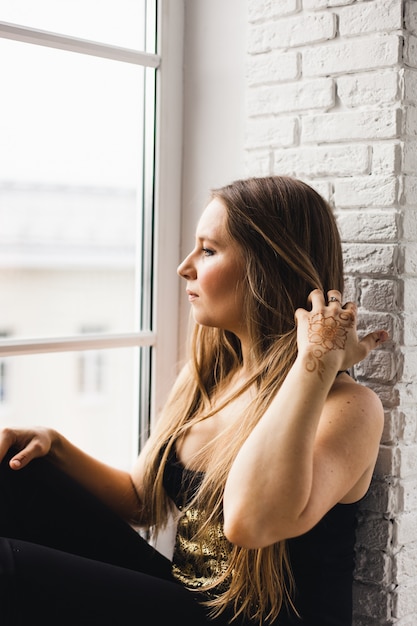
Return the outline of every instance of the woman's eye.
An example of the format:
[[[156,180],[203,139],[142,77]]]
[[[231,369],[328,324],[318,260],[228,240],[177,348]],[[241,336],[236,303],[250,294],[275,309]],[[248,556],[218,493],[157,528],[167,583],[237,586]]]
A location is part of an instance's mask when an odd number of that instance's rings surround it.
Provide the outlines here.
[[[203,247],[202,250],[204,256],[212,256],[214,253],[214,251],[210,249],[206,248]]]

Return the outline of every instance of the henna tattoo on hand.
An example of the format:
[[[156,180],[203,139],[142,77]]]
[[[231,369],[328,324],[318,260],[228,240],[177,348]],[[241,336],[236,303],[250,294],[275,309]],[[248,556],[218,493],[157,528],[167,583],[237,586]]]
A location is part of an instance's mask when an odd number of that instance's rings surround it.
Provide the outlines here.
[[[348,332],[348,329],[352,327],[354,322],[353,317],[350,312],[340,312],[337,318],[333,315],[325,316],[321,313],[314,314],[309,321],[308,336],[310,343],[314,344],[313,348],[309,353],[309,359],[306,365],[307,371],[312,372],[317,371],[318,375],[321,380],[325,367],[322,358],[329,351],[338,349],[343,350],[345,346]]]

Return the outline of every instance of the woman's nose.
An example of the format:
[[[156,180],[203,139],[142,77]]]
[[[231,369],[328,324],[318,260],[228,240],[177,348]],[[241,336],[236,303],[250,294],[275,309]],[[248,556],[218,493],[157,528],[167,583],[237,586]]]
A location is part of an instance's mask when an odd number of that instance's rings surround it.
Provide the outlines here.
[[[177,274],[183,278],[188,279],[193,278],[196,273],[191,258],[192,254],[190,253],[180,264],[177,269]]]

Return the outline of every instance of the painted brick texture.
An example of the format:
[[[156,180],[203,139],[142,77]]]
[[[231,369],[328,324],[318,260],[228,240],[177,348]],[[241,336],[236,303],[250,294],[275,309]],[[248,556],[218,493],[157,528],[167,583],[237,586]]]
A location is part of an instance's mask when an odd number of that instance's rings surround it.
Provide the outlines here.
[[[247,110],[245,153],[248,175],[287,174],[302,178],[318,190],[334,207],[343,241],[346,276],[346,299],[354,299],[360,307],[359,332],[383,326],[390,331],[391,341],[355,368],[357,378],[376,391],[384,404],[386,419],[374,481],[361,507],[354,592],[354,626],[417,626],[417,229],[417,1],[406,0],[248,0]]]

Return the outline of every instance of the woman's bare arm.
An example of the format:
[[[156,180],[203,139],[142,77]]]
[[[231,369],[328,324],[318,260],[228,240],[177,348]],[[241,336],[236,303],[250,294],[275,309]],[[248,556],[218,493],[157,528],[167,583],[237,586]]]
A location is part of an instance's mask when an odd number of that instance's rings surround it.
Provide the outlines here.
[[[356,337],[354,308],[350,313],[353,322],[348,326],[339,347],[315,352],[314,359],[311,351],[318,346],[309,329],[318,310],[325,316],[336,318],[341,312],[325,306],[323,298],[316,294],[313,300],[313,309],[298,316],[299,332],[299,354],[287,377],[267,410],[238,453],[227,479],[224,498],[225,533],[231,542],[250,548],[262,547],[283,539],[302,534],[314,526],[335,503],[358,500],[365,493],[370,481],[378,450],[383,424],[383,411],[380,401],[372,391],[354,382],[344,373],[336,380],[337,372],[360,360],[381,341],[386,340],[386,333],[375,332],[360,342]]]

